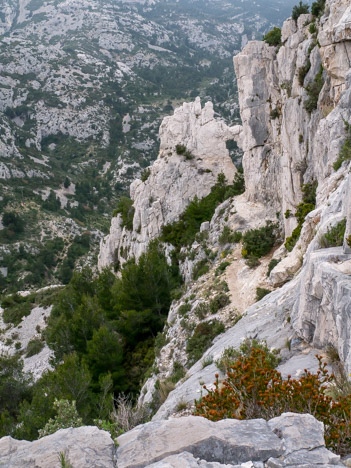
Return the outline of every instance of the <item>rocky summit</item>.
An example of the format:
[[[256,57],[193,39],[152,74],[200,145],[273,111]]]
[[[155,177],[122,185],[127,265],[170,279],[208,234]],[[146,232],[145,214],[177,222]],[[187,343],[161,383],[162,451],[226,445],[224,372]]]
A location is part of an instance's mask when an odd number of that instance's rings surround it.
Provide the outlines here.
[[[83,219],[73,217],[71,225],[61,220],[69,241],[55,239],[36,250],[22,244],[27,229],[13,202],[4,201],[3,233],[22,269],[16,271],[24,292],[4,283],[1,313],[0,404],[0,467],[231,468],[302,468],[351,466],[351,356],[351,8],[349,0],[321,0],[289,6],[290,17],[279,28],[282,2],[260,2],[280,10],[265,23],[262,5],[243,3],[147,1],[133,2],[45,2],[33,1],[7,2],[1,19],[3,53],[13,55],[1,64],[2,140],[3,175],[11,193],[14,178],[51,180],[59,172],[67,178],[60,189],[71,211],[85,205]],[[42,196],[49,182],[35,191],[51,214],[56,195]],[[62,155],[78,142],[75,164]],[[53,214],[49,224],[56,234],[63,233]],[[109,230],[101,231],[98,218],[111,219]],[[100,182],[84,186],[85,172]],[[42,268],[46,268],[39,282],[29,283]],[[40,37],[45,45],[23,48]],[[83,143],[89,153],[78,153]],[[88,222],[97,229],[87,232]],[[13,275],[7,265],[1,271]],[[89,172],[98,159],[97,171]],[[50,240],[43,235],[38,245]],[[235,83],[228,78],[234,69]]]

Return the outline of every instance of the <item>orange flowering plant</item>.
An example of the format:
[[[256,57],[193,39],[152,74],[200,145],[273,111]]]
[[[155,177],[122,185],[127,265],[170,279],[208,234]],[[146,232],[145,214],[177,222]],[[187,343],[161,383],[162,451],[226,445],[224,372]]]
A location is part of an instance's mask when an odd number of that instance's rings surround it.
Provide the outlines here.
[[[259,418],[269,419],[278,416],[284,412],[309,413],[325,424],[325,438],[327,447],[340,454],[349,453],[351,442],[351,394],[341,395],[334,399],[330,396],[330,388],[334,381],[334,376],[330,375],[321,357],[317,356],[319,363],[319,369],[317,373],[313,374],[306,370],[299,379],[293,379],[289,375],[286,381],[274,367],[274,362],[266,346],[253,346],[247,348],[246,354],[239,353],[228,369],[226,377],[221,383],[217,373],[213,389],[208,389],[204,386],[208,394],[196,401],[194,414],[215,421],[226,418],[244,419]]]

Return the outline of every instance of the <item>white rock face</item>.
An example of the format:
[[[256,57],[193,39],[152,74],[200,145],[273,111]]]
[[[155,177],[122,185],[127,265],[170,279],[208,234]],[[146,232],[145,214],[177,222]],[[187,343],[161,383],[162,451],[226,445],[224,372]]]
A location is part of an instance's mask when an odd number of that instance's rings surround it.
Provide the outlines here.
[[[109,433],[92,426],[75,428],[62,429],[51,435],[33,442],[15,440],[10,437],[3,437],[0,441],[0,468],[50,468],[62,466],[60,463],[60,453],[64,453],[66,463],[75,468],[85,468],[89,467],[102,468],[115,468],[114,457],[115,448],[113,442]]]
[[[117,259],[123,263],[126,258],[139,257],[146,249],[150,241],[160,235],[162,226],[173,222],[178,219],[188,205],[196,196],[200,199],[209,194],[212,186],[216,183],[218,174],[223,173],[228,182],[232,183],[236,170],[226,148],[226,141],[240,138],[241,126],[229,127],[222,121],[215,119],[212,103],[208,102],[202,109],[199,97],[193,103],[184,103],[182,107],[176,109],[173,116],[165,118],[160,126],[160,152],[158,158],[150,168],[150,174],[145,182],[137,179],[130,185],[130,194],[135,209],[132,232],[123,227],[120,215],[112,219],[110,233],[101,243],[99,259],[99,269],[109,265]],[[176,145],[184,145],[191,154],[191,160],[183,156],[176,153]]]
[[[332,169],[345,138],[344,120],[351,122],[351,64],[343,61],[343,53],[336,47],[333,63],[325,60],[326,45],[311,47],[314,39],[305,25],[311,18],[306,15],[300,18],[297,25],[291,19],[284,23],[282,30],[283,44],[277,55],[274,48],[258,41],[250,42],[234,60],[238,80],[240,105],[243,124],[240,140],[244,153],[245,194],[221,205],[210,223],[202,228],[208,233],[206,247],[213,252],[218,250],[218,239],[224,225],[241,232],[263,225],[266,219],[274,220],[277,212],[287,237],[297,225],[295,216],[283,216],[288,209],[294,214],[297,206],[302,200],[302,183],[318,182],[316,208],[307,215],[298,241],[290,254],[283,245],[273,253],[273,258],[281,260],[269,275],[270,286],[266,285],[267,257],[254,273],[244,270],[239,247],[225,259],[229,261],[225,277],[231,297],[231,308],[243,314],[243,318],[230,329],[230,315],[226,309],[216,316],[229,328],[217,338],[199,361],[188,370],[185,378],[180,381],[156,414],[155,419],[162,419],[175,413],[180,401],[190,404],[201,395],[201,382],[210,385],[217,370],[215,364],[203,367],[203,362],[218,359],[226,347],[239,347],[242,340],[247,337],[267,340],[268,345],[280,349],[284,360],[280,369],[283,375],[291,374],[298,377],[305,368],[316,371],[318,364],[314,356],[329,345],[335,346],[347,373],[351,373],[351,342],[350,329],[351,299],[350,278],[351,249],[346,240],[351,233],[351,185],[350,164],[345,162],[337,172]],[[180,303],[174,303],[171,308],[165,333],[168,342],[161,351],[156,361],[159,373],[151,378],[144,387],[139,400],[151,401],[155,382],[170,376],[175,361],[187,367],[187,342],[192,333],[185,330],[183,317],[178,310]],[[349,38],[345,21],[349,14],[349,1],[327,2],[325,16],[321,18],[318,38],[327,35],[332,42],[334,26],[341,24],[342,35],[338,36],[334,45],[341,44],[347,49]],[[184,298],[191,307],[188,316],[187,326],[197,326],[199,319],[194,317],[194,311],[206,294],[211,297],[210,274],[192,285]],[[309,115],[303,102],[308,98],[305,88],[319,72],[321,62],[324,67],[324,84],[319,96],[316,109]],[[345,219],[346,229],[343,247],[322,248],[322,239],[329,229]],[[183,275],[189,280],[194,262],[205,258],[204,247],[194,243],[191,251],[195,260],[187,259],[182,266]],[[254,305],[253,295],[257,286],[279,288]],[[309,57],[312,66],[304,78],[302,87],[299,78],[299,68],[305,65]],[[293,343],[290,353],[285,349],[287,341]],[[270,111],[278,109],[278,114],[270,116]],[[339,61],[342,66],[334,73]],[[213,270],[221,263],[218,258]]]
[[[349,88],[347,77],[351,65],[350,60],[351,37],[350,22],[350,8],[348,0],[342,0],[335,2],[327,2],[326,9],[328,16],[322,18],[318,36],[320,49],[304,24],[312,19],[307,15],[301,15],[297,25],[290,19],[285,22],[282,29],[282,45],[277,54],[275,49],[262,42],[250,42],[233,60],[238,81],[240,109],[243,123],[242,145],[245,152],[243,162],[247,196],[249,200],[265,201],[283,214],[288,210],[294,212],[302,197],[301,184],[315,180],[319,183],[318,192],[321,192],[325,180],[332,172],[332,165],[338,155],[341,142],[345,134],[343,120],[350,121],[349,94],[341,93]],[[307,96],[305,87],[312,82],[319,71],[321,61],[324,68],[324,86],[320,95],[318,109],[309,115],[304,106]],[[293,217],[283,219],[286,236],[290,235],[297,223]],[[311,68],[306,76],[302,87],[299,81],[299,69],[305,65],[309,59],[311,63]]]

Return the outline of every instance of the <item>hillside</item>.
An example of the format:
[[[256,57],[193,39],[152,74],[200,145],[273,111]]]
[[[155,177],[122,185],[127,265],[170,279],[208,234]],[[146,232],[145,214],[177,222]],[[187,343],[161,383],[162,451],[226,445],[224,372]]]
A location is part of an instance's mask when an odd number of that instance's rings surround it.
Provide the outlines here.
[[[161,120],[158,158],[130,184],[129,195],[120,199],[113,214],[109,233],[101,240],[97,273],[87,269],[75,273],[66,288],[39,292],[40,298],[7,296],[3,302],[3,318],[10,317],[15,325],[2,328],[2,349],[11,354],[2,358],[4,390],[11,385],[13,398],[4,402],[0,430],[0,466],[16,468],[31,463],[42,468],[54,465],[78,467],[89,466],[128,468],[261,468],[350,466],[351,414],[350,382],[351,242],[351,7],[348,0],[317,0],[309,13],[307,5],[297,5],[279,30],[275,29],[262,40],[251,40],[233,57],[241,120],[225,120],[202,95],[190,99]],[[237,146],[242,152],[242,169],[229,150]],[[157,8],[158,2],[137,8]]]
[[[109,220],[119,199],[135,176],[139,175],[156,157],[158,150],[158,129],[163,116],[171,112],[175,106],[198,95],[211,96],[218,112],[229,121],[239,121],[236,87],[230,59],[248,39],[259,37],[274,24],[285,17],[284,2],[272,1],[269,8],[253,8],[249,2],[171,2],[110,2],[106,0],[84,1],[3,0],[0,16],[0,182],[1,210],[19,213],[23,228],[17,230],[7,223],[0,233],[2,242],[0,266],[7,279],[0,276],[1,287],[13,292],[59,282],[68,283],[74,268],[85,264],[94,265],[100,239],[108,230]],[[81,245],[80,236],[85,233],[85,245],[73,246],[74,254],[68,250],[74,239]],[[240,158],[240,152],[234,147],[231,156]],[[53,259],[46,262],[47,251]],[[50,239],[59,243],[52,246]]]

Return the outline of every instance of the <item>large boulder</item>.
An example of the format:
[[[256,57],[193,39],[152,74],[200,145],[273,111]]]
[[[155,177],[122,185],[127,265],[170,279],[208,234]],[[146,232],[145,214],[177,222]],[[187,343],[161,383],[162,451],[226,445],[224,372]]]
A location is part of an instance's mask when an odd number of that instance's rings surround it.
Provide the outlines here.
[[[19,441],[7,436],[0,439],[0,468],[58,468],[62,466],[60,462],[60,454],[64,455],[67,465],[73,468],[114,468],[115,464],[114,460],[115,450],[114,442],[108,432],[100,430],[96,427],[92,426],[84,426],[77,428],[62,429],[53,434],[32,442],[24,441]]]

